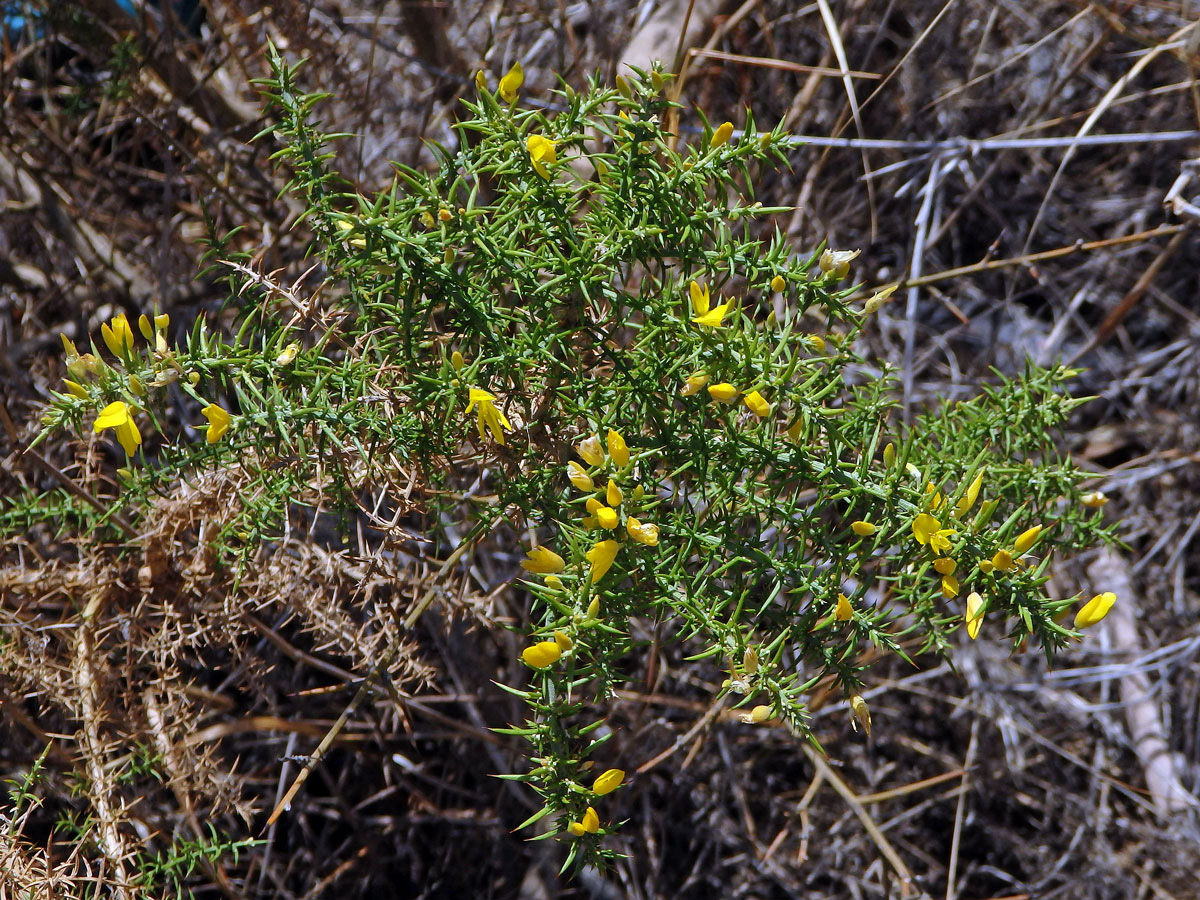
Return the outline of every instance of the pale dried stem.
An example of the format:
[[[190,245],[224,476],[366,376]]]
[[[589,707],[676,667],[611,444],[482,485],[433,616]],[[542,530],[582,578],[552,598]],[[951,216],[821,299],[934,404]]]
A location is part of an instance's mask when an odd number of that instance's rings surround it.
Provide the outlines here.
[[[1129,667],[1122,672],[1119,687],[1131,740],[1144,769],[1147,786],[1156,812],[1165,819],[1184,811],[1197,809],[1197,799],[1188,792],[1181,782],[1175,756],[1170,747],[1169,734],[1161,717],[1155,691],[1146,670]],[[1130,579],[1129,567],[1115,551],[1105,549],[1089,569],[1089,576],[1095,589],[1116,592],[1118,599],[1105,621],[1115,649],[1123,658],[1134,659],[1143,654],[1134,612],[1142,605]]]

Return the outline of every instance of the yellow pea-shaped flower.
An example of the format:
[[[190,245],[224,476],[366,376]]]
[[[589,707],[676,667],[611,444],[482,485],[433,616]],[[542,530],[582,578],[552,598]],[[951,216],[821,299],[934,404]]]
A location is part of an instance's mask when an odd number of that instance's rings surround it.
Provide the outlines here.
[[[618,769],[609,769],[596,778],[592,786],[593,793],[600,796],[608,794],[620,787],[625,777],[625,771]]]
[[[609,455],[616,466],[621,467],[628,465],[630,458],[628,448],[624,439],[619,432],[609,429],[607,436],[607,442]]]
[[[550,667],[561,657],[562,649],[556,641],[542,641],[523,649],[522,656],[524,662],[534,668],[543,669]]]
[[[1114,592],[1106,592],[1095,596],[1077,612],[1074,622],[1075,628],[1081,630],[1092,626],[1100,622],[1108,613],[1118,598]]]

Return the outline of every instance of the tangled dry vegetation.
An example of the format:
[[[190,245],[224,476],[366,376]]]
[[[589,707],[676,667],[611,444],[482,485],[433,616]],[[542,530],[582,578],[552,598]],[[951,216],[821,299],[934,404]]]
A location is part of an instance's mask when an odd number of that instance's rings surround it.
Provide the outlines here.
[[[1200,885],[1194,791],[1200,766],[1198,586],[1200,341],[1193,173],[1200,119],[1198,7],[1187,0],[1141,2],[748,0],[740,5],[655,3],[402,4],[205,1],[198,33],[149,12],[132,19],[112,0],[78,0],[7,40],[0,58],[0,346],[0,515],[7,535],[0,558],[0,772],[24,786],[0,805],[0,897],[137,896],[139,875],[153,875],[151,894],[244,897],[711,897],[1196,897]],[[722,673],[684,662],[666,623],[643,622],[646,653],[628,662],[633,688],[618,697],[609,726],[636,779],[623,797],[625,859],[611,871],[557,880],[558,850],[514,829],[536,806],[520,787],[489,777],[516,768],[521,748],[490,731],[524,715],[493,681],[521,682],[510,625],[525,621],[513,535],[498,533],[474,558],[434,559],[423,539],[422,482],[405,471],[383,486],[364,472],[350,538],[323,508],[321,483],[299,501],[286,539],[264,547],[252,576],[236,580],[213,559],[209,541],[257,488],[239,469],[201,472],[159,502],[154,530],[96,543],[67,520],[29,514],[17,498],[58,487],[102,506],[118,487],[96,440],[30,447],[49,393],[63,378],[59,332],[84,342],[112,312],[163,309],[181,329],[201,315],[217,328],[237,313],[202,263],[204,236],[243,226],[234,243],[316,307],[335,308],[338,288],[307,269],[299,211],[272,168],[251,80],[265,74],[261,47],[269,37],[291,57],[308,57],[307,84],[333,93],[327,126],[357,135],[340,147],[345,172],[368,188],[387,183],[390,160],[427,165],[425,138],[441,142],[477,67],[496,75],[521,58],[533,100],[550,103],[555,72],[568,83],[655,56],[687,62],[681,98],[720,122],[752,107],[757,121],[837,143],[798,142],[789,170],[755,186],[760,200],[796,207],[782,223],[800,254],[820,243],[863,250],[858,277],[867,284],[907,280],[879,321],[873,352],[903,368],[909,405],[956,393],[1031,356],[1086,366],[1079,389],[1099,398],[1082,408],[1067,444],[1110,496],[1129,551],[1067,562],[1060,576],[1074,583],[1119,584],[1121,616],[1055,666],[980,638],[947,664],[881,664],[871,694],[874,734],[854,734],[843,706],[818,692],[811,703],[825,758],[781,730],[747,727],[713,701]],[[277,821],[269,816],[319,744],[324,756]],[[686,110],[677,124],[684,135],[699,122]]]

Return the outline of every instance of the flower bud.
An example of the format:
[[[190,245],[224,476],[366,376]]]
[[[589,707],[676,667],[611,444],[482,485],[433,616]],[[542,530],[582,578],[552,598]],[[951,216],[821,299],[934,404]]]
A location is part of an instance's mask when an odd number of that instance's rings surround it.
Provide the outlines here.
[[[615,508],[621,504],[624,498],[622,492],[619,487],[614,481],[609,480],[606,491],[606,501],[609,506]]]
[[[745,724],[759,724],[768,720],[771,716],[771,707],[764,705],[757,705],[747,713],[739,714],[740,721]]]
[[[1018,536],[1014,544],[1014,553],[1018,556],[1028,551],[1035,543],[1042,529],[1042,525],[1037,525],[1028,529]]]
[[[748,675],[752,675],[757,673],[759,665],[759,660],[757,652],[752,648],[747,648],[743,654],[742,668],[743,672]]]
[[[871,733],[871,718],[869,708],[865,700],[859,694],[853,694],[850,699],[850,705],[855,719],[863,728],[868,737]],[[852,719],[852,723],[857,731],[857,726]]]
[[[724,122],[714,130],[711,142],[711,148],[715,149],[720,147],[727,143],[732,135],[734,128],[731,122]]]

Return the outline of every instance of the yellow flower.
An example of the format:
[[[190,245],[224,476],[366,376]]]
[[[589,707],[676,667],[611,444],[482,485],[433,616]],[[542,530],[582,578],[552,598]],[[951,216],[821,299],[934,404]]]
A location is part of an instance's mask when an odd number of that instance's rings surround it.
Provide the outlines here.
[[[583,831],[587,833],[596,833],[599,828],[599,822],[598,815],[594,809],[589,806],[586,810],[581,823]]]
[[[554,641],[560,648],[564,652],[573,648],[574,644],[573,640],[564,632],[556,629],[553,633]]]
[[[859,694],[853,694],[850,699],[850,703],[853,714],[858,723],[861,724],[867,736],[871,735],[871,718],[869,708],[865,700]]]
[[[695,316],[700,317],[708,313],[710,309],[710,296],[708,286],[699,284],[696,280],[691,280],[689,287],[690,300]]]
[[[930,547],[933,552],[939,554],[947,554],[951,549],[951,543],[949,538],[957,533],[954,529],[940,529],[930,537]]]
[[[877,529],[875,525],[867,521],[859,520],[851,523],[851,527],[854,533],[859,536],[864,537],[873,535]]]
[[[69,379],[64,379],[64,383],[69,393],[74,396],[81,399],[88,399],[89,395],[83,386]]]
[[[208,444],[214,444],[224,436],[231,423],[231,415],[221,407],[210,402],[201,412],[209,422],[206,438]]]
[[[480,69],[475,73],[474,82],[477,90],[481,92],[487,88],[487,79],[484,70]]]
[[[111,324],[102,324],[101,329],[103,340],[113,354],[122,359],[127,359],[132,352],[134,345],[134,336],[125,313],[121,313],[112,319]]]
[[[818,264],[821,272],[828,275],[832,274],[835,279],[839,280],[843,279],[848,275],[850,262],[859,255],[861,251],[833,251],[826,248],[821,254],[818,260]]]
[[[817,352],[821,353],[825,352],[826,346],[826,341],[819,335],[811,334],[801,338],[806,342]]]
[[[619,487],[614,481],[609,480],[606,491],[606,500],[609,506],[614,508],[620,505],[623,500],[623,494]]]
[[[957,596],[961,587],[956,577],[951,574],[947,574],[941,580],[941,585],[943,596],[949,599]]]
[[[565,562],[561,556],[546,547],[538,547],[527,551],[527,559],[521,562],[521,567],[527,571],[538,574],[554,574],[563,571],[565,567]]]
[[[299,352],[301,346],[299,342],[293,341],[286,346],[277,356],[275,360],[275,365],[282,368],[287,366],[294,362]]]
[[[594,514],[598,524],[603,528],[607,530],[611,530],[617,527],[619,520],[617,512],[610,507],[601,505]]]
[[[781,275],[777,274],[772,279],[770,283],[770,287],[773,292],[780,293],[784,291],[787,285],[785,278]]]
[[[1016,568],[1013,558],[1010,552],[1006,550],[998,550],[991,560],[991,563],[994,569],[1002,572],[1006,572]]]
[[[595,515],[596,513],[603,505],[599,500],[594,497],[588,497],[585,502],[585,507],[590,514]]]
[[[679,392],[681,396],[690,396],[697,393],[708,384],[710,378],[707,374],[701,373],[696,373],[687,378],[684,385]]]
[[[650,546],[657,546],[659,539],[659,529],[657,525],[652,523],[642,523],[634,517],[630,516],[627,520],[627,532],[634,541]]]
[[[985,605],[980,594],[973,592],[968,595],[966,603],[966,611],[965,624],[969,636],[972,640],[976,639],[981,627]]]
[[[753,708],[747,713],[743,713],[739,715],[740,721],[745,724],[759,724],[766,721],[771,718],[771,706],[759,705]]]
[[[591,573],[591,583],[598,583],[610,569],[620,545],[614,540],[604,540],[595,544],[593,548],[586,554],[586,559],[592,564]]]
[[[727,302],[713,308],[704,314],[693,318],[693,322],[702,326],[712,328],[722,327],[722,322],[731,305]]]
[[[571,822],[568,826],[568,830],[570,834],[576,837],[582,836],[585,832],[582,822]]]
[[[512,103],[516,100],[518,91],[523,84],[524,78],[523,69],[519,61],[514,63],[510,70],[500,79],[498,93],[502,100],[507,103]]]
[[[849,621],[853,616],[853,609],[849,600],[844,594],[839,592],[835,612],[835,617],[837,621]]]
[[[567,465],[567,472],[569,480],[575,488],[583,492],[589,492],[595,489],[595,485],[594,481],[584,468],[574,461],[569,461]]]
[[[912,527],[915,539],[922,545],[926,545],[930,544],[932,539],[941,527],[939,520],[932,516],[926,513],[921,513],[912,521]]]
[[[621,467],[628,465],[630,458],[628,449],[625,441],[618,431],[609,429],[607,436],[607,442],[609,455],[616,466]]]
[[[794,444],[799,444],[801,439],[801,434],[804,428],[804,419],[801,415],[785,430],[789,438]]]
[[[734,128],[731,122],[724,122],[714,131],[710,147],[714,149],[722,146],[727,143],[732,135]]]
[[[1112,592],[1106,592],[1095,596],[1077,612],[1074,622],[1074,627],[1081,630],[1092,626],[1098,623],[1107,615],[1117,598],[1116,594]]]
[[[138,445],[142,444],[142,438],[128,406],[122,401],[115,401],[107,406],[101,411],[94,424],[94,432],[99,433],[106,428],[113,428],[119,442],[128,456],[133,456]]]
[[[935,560],[933,564],[934,569],[941,575],[952,575],[956,569],[956,561],[951,558],[946,557],[942,557]]]
[[[1042,525],[1036,525],[1019,535],[1014,544],[1014,551],[1015,555],[1021,555],[1028,551],[1035,543],[1042,529]]]
[[[585,614],[586,619],[591,620],[595,620],[599,618],[600,612],[600,601],[599,597],[593,597],[589,604]]]
[[[989,560],[981,560],[978,565],[980,571],[984,574],[989,574],[994,571],[995,567],[993,563]]]
[[[560,658],[562,650],[556,641],[543,641],[525,648],[522,652],[522,658],[527,665],[539,669],[545,669],[552,665]]]
[[[771,412],[771,405],[756,389],[745,396],[744,402],[748,409],[757,416],[761,418],[765,418],[769,416]]]
[[[1107,504],[1108,499],[1102,491],[1094,491],[1083,495],[1080,499],[1081,504],[1089,508],[1100,508]]]
[[[556,163],[556,142],[541,135],[534,134],[527,137],[527,147],[534,170],[544,179],[548,179],[551,175],[546,167],[547,163],[552,164]]]
[[[739,392],[733,385],[727,382],[723,382],[713,385],[708,385],[707,390],[711,397],[718,402],[729,403],[733,401],[737,396]]]
[[[960,518],[966,515],[974,505],[978,497],[984,474],[981,470],[976,476],[956,505],[955,512]]]
[[[596,466],[601,465],[604,461],[604,453],[599,440],[597,436],[590,436],[585,439],[575,448],[578,455],[587,463],[592,466]]]
[[[164,354],[167,349],[165,333],[169,325],[169,314],[155,315],[152,320],[143,314],[139,317],[138,324],[139,330],[148,342],[153,342],[157,351]]]
[[[495,405],[496,397],[487,391],[473,387],[469,389],[469,401],[465,412],[469,414],[477,405],[477,425],[480,438],[485,435],[485,427],[490,430],[495,440],[502,445],[506,444],[504,430],[512,430],[512,426],[503,414]]]
[[[595,779],[592,789],[595,794],[601,796],[605,795],[617,789],[622,784],[625,774],[624,770],[616,769],[609,769]]]

